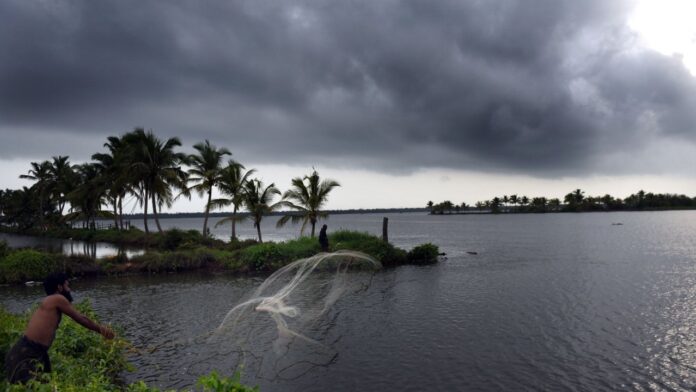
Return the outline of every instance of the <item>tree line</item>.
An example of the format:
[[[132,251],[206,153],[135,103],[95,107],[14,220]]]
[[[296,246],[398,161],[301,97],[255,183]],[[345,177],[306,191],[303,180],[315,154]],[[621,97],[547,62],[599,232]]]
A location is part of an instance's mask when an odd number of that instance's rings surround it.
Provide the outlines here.
[[[602,196],[586,196],[584,191],[577,189],[564,196],[563,201],[557,198],[535,197],[531,198],[514,194],[476,202],[474,206],[468,206],[465,202],[458,205],[448,200],[436,204],[430,201],[426,204],[431,214],[450,214],[471,211],[496,213],[561,212],[617,211],[628,210],[652,210],[675,209],[689,209],[696,208],[696,197],[691,198],[685,195],[671,194],[661,194],[647,193],[641,190],[623,199],[606,194]]]
[[[209,236],[208,218],[211,210],[228,210],[228,216],[218,222],[216,226],[229,223],[231,227],[231,238],[236,240],[236,223],[249,217],[257,230],[258,240],[262,243],[261,222],[264,216],[283,207],[291,209],[277,223],[278,228],[290,222],[302,224],[301,232],[311,225],[311,236],[315,236],[315,227],[318,220],[328,216],[323,209],[330,192],[341,184],[331,179],[321,180],[315,169],[311,174],[291,179],[291,188],[283,193],[272,183],[267,185],[253,175],[257,173],[231,158],[232,153],[226,148],[213,145],[207,140],[192,146],[196,153],[186,154],[177,150],[183,145],[178,137],[161,140],[152,131],[137,128],[120,136],[110,136],[104,144],[105,151],[93,154],[89,163],[71,164],[68,156],[56,156],[49,160],[31,163],[31,168],[21,178],[34,181],[30,187],[0,190],[0,224],[22,230],[38,228],[42,230],[69,226],[75,222],[81,222],[84,228],[94,228],[96,219],[104,218],[113,220],[113,226],[118,230],[125,230],[123,207],[125,201],[132,197],[142,209],[144,230],[149,234],[148,216],[152,216],[158,231],[163,232],[158,216],[164,208],[170,208],[178,197],[191,198],[193,193],[206,200],[202,232],[204,236]],[[221,197],[213,199],[213,192],[216,188]],[[238,214],[244,208],[249,214]]]

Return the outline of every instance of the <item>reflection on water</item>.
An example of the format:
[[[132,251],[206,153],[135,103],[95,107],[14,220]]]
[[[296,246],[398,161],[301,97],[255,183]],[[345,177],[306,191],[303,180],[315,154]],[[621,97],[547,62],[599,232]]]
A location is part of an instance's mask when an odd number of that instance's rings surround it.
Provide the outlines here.
[[[416,214],[389,214],[390,239],[405,248],[424,242],[435,242],[449,256],[439,264],[421,267],[408,266],[377,272],[366,290],[339,299],[311,332],[338,354],[332,360],[315,363],[301,351],[291,353],[293,361],[274,375],[245,374],[247,383],[260,386],[262,391],[351,391],[355,390],[530,391],[688,391],[696,389],[696,211],[676,212],[478,216],[431,216]],[[241,361],[229,339],[226,346],[208,338],[229,311],[260,287],[265,278],[202,274],[181,274],[119,278],[88,279],[72,282],[77,300],[89,298],[102,320],[119,325],[138,350],[128,358],[138,370],[125,376],[130,380],[143,379],[158,387],[177,388],[192,386],[196,378],[215,369],[229,375]],[[22,312],[42,297],[41,287],[0,286],[0,303],[13,312]],[[359,227],[380,229],[381,215],[367,216],[333,216],[328,227]],[[307,287],[305,301],[327,287]],[[256,328],[267,331],[269,325],[259,323]]]
[[[91,242],[78,241],[53,238],[39,237],[11,234],[0,233],[0,241],[6,241],[11,248],[33,248],[55,253],[61,253],[67,255],[84,255],[94,258],[98,258],[115,256],[119,254],[124,254],[130,257],[135,255],[142,254],[143,250],[123,248],[113,244],[100,242],[90,243]]]

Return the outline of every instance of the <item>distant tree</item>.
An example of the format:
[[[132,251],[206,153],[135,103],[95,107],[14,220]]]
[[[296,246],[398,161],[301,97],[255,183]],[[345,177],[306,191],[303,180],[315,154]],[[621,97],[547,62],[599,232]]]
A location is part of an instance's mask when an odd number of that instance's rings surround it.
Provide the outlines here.
[[[220,208],[231,205],[234,207],[231,215],[217,222],[216,227],[231,221],[231,240],[236,239],[236,222],[243,219],[237,216],[237,211],[243,205],[245,184],[249,180],[249,176],[256,172],[254,168],[244,172],[244,166],[234,160],[230,160],[225,168],[221,170],[218,187],[221,193],[228,197],[213,200],[211,204],[211,208]]]
[[[173,199],[172,189],[179,189],[183,192],[186,191],[187,174],[181,169],[181,165],[187,163],[187,155],[179,152],[175,152],[175,148],[181,146],[180,140],[175,137],[162,141],[150,131],[146,131],[142,128],[137,128],[133,131],[123,136],[123,142],[128,145],[129,153],[129,161],[126,167],[130,170],[131,181],[135,184],[134,189],[139,195],[139,199],[143,207],[145,233],[149,233],[147,220],[148,216],[148,202],[152,203],[152,211],[158,230],[162,232],[158,216],[158,208],[164,205],[171,206]]]
[[[46,211],[51,209],[48,206],[50,201],[49,197],[52,191],[54,183],[53,184],[51,173],[51,163],[48,161],[44,161],[39,163],[35,162],[31,162],[31,168],[26,175],[20,175],[19,178],[35,181],[31,188],[38,197],[39,210],[38,212],[40,225],[42,229],[46,229]]]
[[[301,231],[302,235],[308,223],[311,225],[311,237],[314,237],[316,224],[319,219],[326,219],[329,215],[321,209],[327,201],[329,193],[335,188],[341,186],[336,180],[328,179],[321,181],[316,169],[312,173],[301,178],[297,177],[292,179],[292,187],[283,194],[283,198],[282,205],[298,211],[300,213],[289,213],[278,220],[277,227],[282,227],[289,221],[296,223],[302,222]]]
[[[500,213],[501,199],[498,197],[494,197],[490,202],[490,208],[492,213]]]
[[[512,205],[514,208],[520,201],[517,196],[518,195],[514,194],[509,197],[509,201]]]
[[[531,202],[532,208],[533,211],[538,212],[546,212],[547,208],[547,204],[548,202],[546,198],[544,197],[534,197]]]
[[[71,192],[67,196],[70,203],[73,208],[73,212],[67,215],[66,219],[71,221],[78,220],[82,220],[84,226],[95,229],[95,219],[106,214],[101,208],[104,204],[104,200],[106,195],[106,189],[102,174],[102,169],[98,164],[86,163],[76,167],[76,171],[79,185]]]
[[[529,204],[529,198],[526,196],[522,196],[522,198],[518,201],[520,205],[524,207],[525,206]]]
[[[213,189],[220,183],[221,179],[222,163],[225,155],[231,155],[231,152],[225,148],[218,148],[210,143],[207,139],[205,142],[194,145],[194,149],[197,150],[197,154],[189,156],[189,163],[191,167],[188,171],[189,177],[188,181],[195,184],[189,190],[194,190],[202,197],[207,194],[207,201],[205,207],[205,214],[203,226],[203,235],[207,237],[208,233],[207,228],[209,213],[211,207],[212,195]]]
[[[254,227],[256,228],[259,242],[263,242],[260,225],[264,215],[272,212],[279,208],[281,204],[272,202],[275,195],[280,195],[281,193],[275,186],[273,183],[265,187],[261,181],[257,179],[253,179],[246,182],[244,193],[244,201],[245,205],[249,211],[254,222]]]

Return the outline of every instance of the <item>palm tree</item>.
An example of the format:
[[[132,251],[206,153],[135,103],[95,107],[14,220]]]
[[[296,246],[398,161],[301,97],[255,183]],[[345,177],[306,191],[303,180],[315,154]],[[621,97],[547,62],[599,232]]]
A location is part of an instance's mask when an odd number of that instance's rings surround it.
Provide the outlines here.
[[[144,225],[146,233],[149,233],[147,222],[148,201],[152,203],[153,213],[158,230],[162,232],[157,212],[158,208],[165,204],[170,207],[173,199],[172,187],[185,191],[187,176],[180,166],[188,162],[188,158],[186,154],[175,152],[174,148],[182,146],[180,140],[176,137],[170,138],[163,142],[150,131],[145,132],[143,128],[136,128],[134,131],[123,136],[123,140],[128,146],[128,162],[127,166],[133,175],[132,180],[135,185],[136,192],[140,193],[140,200],[144,208]]]
[[[311,237],[315,236],[315,227],[318,220],[328,218],[328,213],[321,211],[328,198],[328,194],[336,187],[340,187],[339,183],[331,179],[326,179],[320,182],[320,177],[315,169],[311,175],[304,176],[303,178],[297,177],[292,180],[292,188],[284,193],[283,198],[283,205],[299,211],[299,213],[291,213],[282,217],[277,223],[277,227],[282,227],[290,220],[294,223],[302,222],[301,231],[302,235],[308,223],[311,224]]]
[[[123,229],[122,208],[122,203],[128,191],[133,191],[132,184],[134,179],[129,168],[129,162],[128,157],[130,153],[126,142],[123,137],[109,136],[103,146],[108,149],[108,153],[96,153],[92,155],[92,159],[96,161],[102,172],[107,184],[106,197],[112,205],[114,222],[117,229]]]
[[[275,195],[280,195],[281,193],[275,186],[273,183],[264,188],[263,183],[258,179],[253,179],[245,183],[244,190],[244,204],[249,211],[254,222],[254,226],[257,230],[258,238],[259,242],[262,243],[262,238],[260,224],[264,214],[272,212],[280,207],[282,203],[271,203]]]
[[[45,220],[45,216],[47,204],[50,202],[49,198],[53,185],[51,173],[51,163],[48,161],[44,161],[40,163],[31,162],[31,168],[26,175],[20,175],[19,178],[31,180],[35,181],[31,188],[33,190],[38,194],[39,206],[39,222],[42,228],[46,229]]]
[[[58,156],[52,158],[53,160],[49,171],[52,178],[53,186],[52,192],[55,200],[58,204],[58,212],[59,216],[62,216],[67,200],[67,195],[76,185],[76,177],[72,165],[68,162],[69,156]]]
[[[230,160],[227,166],[221,170],[219,179],[218,188],[223,195],[228,197],[218,199],[211,201],[211,208],[220,208],[231,205],[234,207],[231,215],[217,222],[216,227],[221,225],[227,222],[231,222],[231,240],[236,240],[236,222],[242,219],[237,217],[237,211],[242,204],[244,199],[244,187],[251,174],[255,173],[255,169],[251,169],[243,173],[244,166],[234,160]]]
[[[211,206],[213,188],[217,186],[221,179],[222,162],[224,155],[231,155],[231,152],[225,148],[217,148],[207,140],[203,143],[197,143],[194,147],[198,153],[190,156],[189,159],[192,168],[188,170],[190,177],[188,181],[197,184],[189,188],[189,190],[195,190],[202,198],[207,192],[207,199],[203,229],[203,235],[207,237],[208,233],[207,226],[209,214]]]
[[[514,194],[509,197],[509,198],[510,203],[513,205],[513,209],[519,202],[518,196],[515,194]]]
[[[75,211],[67,215],[66,219],[70,220],[81,219],[86,226],[94,228],[96,216],[103,215],[101,208],[104,203],[104,199],[106,195],[105,177],[102,176],[102,169],[99,165],[87,163],[76,167],[76,171],[79,179],[79,185],[71,192],[67,196],[70,203]]]

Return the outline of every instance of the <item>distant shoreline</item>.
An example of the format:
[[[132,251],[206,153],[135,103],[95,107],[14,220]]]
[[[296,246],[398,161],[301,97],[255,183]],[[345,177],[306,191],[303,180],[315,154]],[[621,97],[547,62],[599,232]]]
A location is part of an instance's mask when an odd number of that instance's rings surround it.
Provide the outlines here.
[[[359,209],[337,210],[327,210],[323,211],[330,215],[353,214],[365,214],[388,213],[404,213],[419,212],[428,213],[430,212],[428,208],[383,208],[379,209]],[[159,219],[184,218],[204,218],[205,214],[202,212],[193,212],[189,213],[162,213],[158,214]],[[231,212],[211,212],[208,218],[219,218],[231,216]],[[124,214],[122,218],[135,219],[143,219],[144,215],[141,212],[136,214]],[[281,216],[296,213],[293,211],[276,211],[265,216]],[[246,212],[237,212],[237,216],[245,216],[250,215]],[[111,218],[102,218],[102,220],[107,220]],[[148,219],[153,219],[149,214]]]

